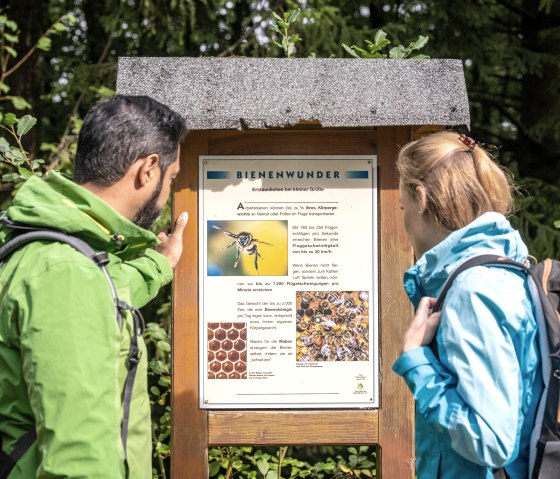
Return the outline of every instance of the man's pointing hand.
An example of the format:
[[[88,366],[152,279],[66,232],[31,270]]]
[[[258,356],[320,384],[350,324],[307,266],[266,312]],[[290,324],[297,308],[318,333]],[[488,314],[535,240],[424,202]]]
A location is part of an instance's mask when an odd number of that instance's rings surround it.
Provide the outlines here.
[[[174,229],[172,233],[168,235],[165,231],[160,232],[157,236],[161,243],[155,247],[155,250],[167,257],[172,267],[175,268],[181,256],[183,247],[183,233],[188,221],[188,213],[183,211],[176,220]]]

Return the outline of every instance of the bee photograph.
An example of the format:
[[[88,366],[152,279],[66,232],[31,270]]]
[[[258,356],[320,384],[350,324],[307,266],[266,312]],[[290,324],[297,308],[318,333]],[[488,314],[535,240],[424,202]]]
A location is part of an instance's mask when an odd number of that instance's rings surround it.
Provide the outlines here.
[[[288,222],[284,220],[260,220],[256,221],[229,220],[225,221],[207,221],[207,272],[208,276],[286,276],[288,272]]]
[[[367,361],[369,357],[369,295],[367,291],[297,291],[296,296],[296,361],[301,362],[328,361]]]

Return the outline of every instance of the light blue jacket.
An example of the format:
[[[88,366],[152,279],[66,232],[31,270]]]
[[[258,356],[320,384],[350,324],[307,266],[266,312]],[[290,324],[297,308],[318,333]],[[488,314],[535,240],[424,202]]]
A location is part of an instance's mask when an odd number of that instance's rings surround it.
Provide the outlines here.
[[[419,347],[401,355],[393,366],[393,370],[405,379],[416,400],[416,466],[418,479],[446,478],[461,479],[493,478],[492,468],[505,467],[511,479],[526,479],[528,475],[528,447],[536,409],[543,388],[535,318],[525,279],[525,273],[504,267],[479,266],[468,269],[456,278],[444,302],[440,326],[437,333],[439,360],[428,347]],[[405,289],[415,307],[423,296],[437,297],[446,279],[457,266],[471,256],[488,253],[503,255],[520,262],[525,261],[528,252],[519,235],[501,214],[486,213],[465,227],[452,233],[444,240],[422,256],[405,274]]]

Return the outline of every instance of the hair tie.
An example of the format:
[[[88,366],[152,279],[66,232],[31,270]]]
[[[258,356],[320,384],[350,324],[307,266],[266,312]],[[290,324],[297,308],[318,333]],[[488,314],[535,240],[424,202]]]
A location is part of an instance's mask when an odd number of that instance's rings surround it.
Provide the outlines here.
[[[478,145],[477,141],[470,137],[466,135],[462,134],[459,135],[459,140],[463,143],[471,150],[472,150]]]

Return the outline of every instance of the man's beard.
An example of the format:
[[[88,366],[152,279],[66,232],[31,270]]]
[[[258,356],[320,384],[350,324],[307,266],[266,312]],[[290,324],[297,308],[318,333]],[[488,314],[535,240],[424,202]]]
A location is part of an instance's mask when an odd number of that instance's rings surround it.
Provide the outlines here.
[[[157,206],[158,199],[161,193],[163,180],[163,174],[153,194],[138,211],[132,221],[138,226],[145,229],[149,229],[157,219],[161,212],[161,208]]]

